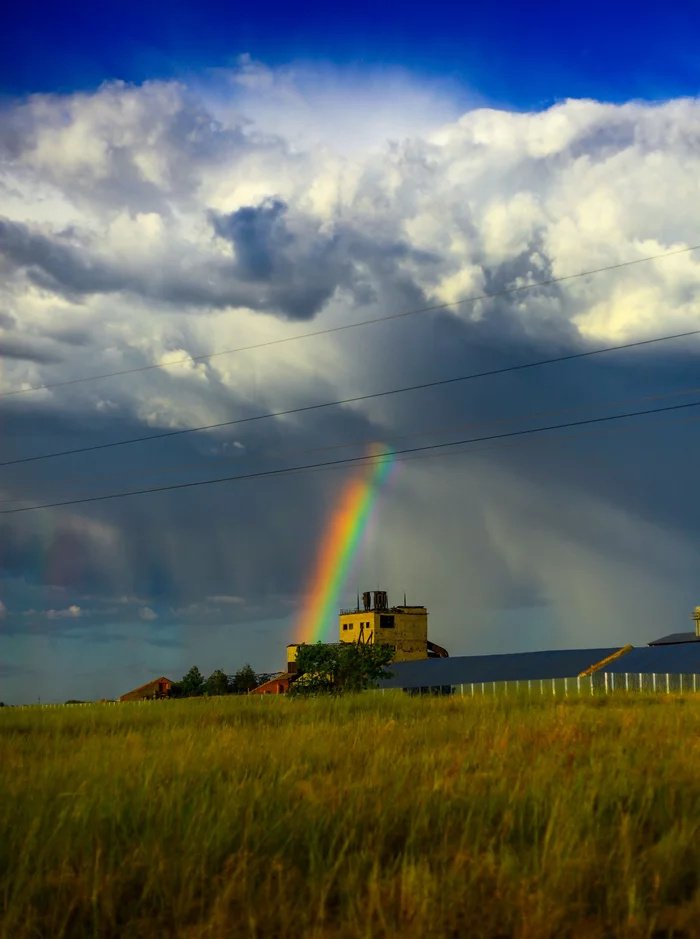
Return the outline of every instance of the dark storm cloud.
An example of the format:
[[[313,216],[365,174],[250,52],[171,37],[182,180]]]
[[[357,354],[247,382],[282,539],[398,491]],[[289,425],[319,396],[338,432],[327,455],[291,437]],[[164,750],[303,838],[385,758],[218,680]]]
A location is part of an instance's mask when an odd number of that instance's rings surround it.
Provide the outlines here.
[[[236,255],[227,262],[203,255],[180,264],[174,258],[155,270],[118,267],[95,256],[72,232],[50,236],[23,224],[0,218],[0,253],[26,272],[31,281],[42,288],[59,292],[70,298],[127,291],[175,305],[214,307],[246,307],[298,320],[314,318],[339,288],[349,290],[358,302],[368,302],[375,294],[375,285],[357,270],[358,263],[369,268],[377,285],[390,283],[404,301],[422,302],[424,295],[411,277],[399,268],[404,261],[433,266],[440,260],[435,254],[416,250],[401,242],[374,241],[346,226],[326,235],[315,220],[299,214],[295,220],[296,230],[287,222],[288,207],[280,200],[266,200],[258,206],[248,206],[226,216],[211,214],[214,233],[231,242]]]
[[[41,364],[54,364],[63,361],[62,357],[53,352],[42,349],[36,345],[24,339],[8,337],[2,337],[0,340],[0,358],[6,358],[29,361]]]
[[[80,294],[117,291],[127,286],[125,279],[105,263],[91,257],[89,253],[63,241],[60,237],[49,237],[37,231],[33,231],[29,226],[0,217],[0,252],[18,267],[26,270],[31,280],[46,288]]]

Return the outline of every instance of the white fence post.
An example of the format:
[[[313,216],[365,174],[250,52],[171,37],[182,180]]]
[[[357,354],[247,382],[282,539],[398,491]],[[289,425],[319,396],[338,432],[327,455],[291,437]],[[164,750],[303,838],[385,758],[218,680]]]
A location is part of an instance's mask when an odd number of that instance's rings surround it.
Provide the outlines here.
[[[564,683],[564,688],[565,696],[568,696],[568,680],[565,676]]]
[[[652,686],[653,692],[656,692],[656,673],[652,673]]]
[[[625,690],[629,692],[629,673],[625,673]]]
[[[643,674],[639,672],[639,692],[643,691]]]
[[[666,691],[668,695],[670,692],[670,686],[669,673],[666,673]]]
[[[543,679],[540,679],[540,692],[542,696],[544,692],[543,689]]]
[[[608,678],[608,674],[606,671],[604,674],[605,690],[605,692],[607,695],[609,690],[608,685],[609,680]]]
[[[556,679],[552,678],[552,694],[555,695],[556,695],[556,691],[555,680]]]
[[[531,679],[528,679],[528,693],[530,696],[531,692]]]
[[[471,696],[474,697],[474,684],[472,681],[471,686]]]
[[[461,690],[461,696],[464,696],[464,686],[463,682],[460,686]]]
[[[580,676],[577,676],[577,693],[580,695],[581,688],[580,683]]]

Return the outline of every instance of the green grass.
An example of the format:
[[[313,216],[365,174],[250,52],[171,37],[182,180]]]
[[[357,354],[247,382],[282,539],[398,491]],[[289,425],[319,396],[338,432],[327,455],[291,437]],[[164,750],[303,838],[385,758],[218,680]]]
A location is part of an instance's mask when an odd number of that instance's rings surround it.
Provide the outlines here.
[[[478,937],[522,939],[667,936],[700,935],[700,699],[624,694],[600,698],[415,698],[389,693],[334,701],[250,697],[69,708],[0,710],[0,939],[143,937],[315,939]]]

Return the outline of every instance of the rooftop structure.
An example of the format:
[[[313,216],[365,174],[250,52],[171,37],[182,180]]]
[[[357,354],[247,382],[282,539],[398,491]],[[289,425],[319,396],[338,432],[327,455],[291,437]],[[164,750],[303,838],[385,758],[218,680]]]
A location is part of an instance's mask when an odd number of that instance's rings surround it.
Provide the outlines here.
[[[695,625],[694,631],[674,633],[653,641],[648,644],[650,646],[673,645],[700,641],[700,606],[697,606],[691,615],[691,619]]]

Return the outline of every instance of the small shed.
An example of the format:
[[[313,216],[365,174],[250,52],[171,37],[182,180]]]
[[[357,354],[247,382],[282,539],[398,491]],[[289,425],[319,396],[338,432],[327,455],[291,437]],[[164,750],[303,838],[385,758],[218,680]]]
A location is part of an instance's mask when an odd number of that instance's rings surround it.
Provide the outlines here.
[[[119,702],[125,702],[168,698],[173,681],[165,677],[161,676],[119,697]]]

